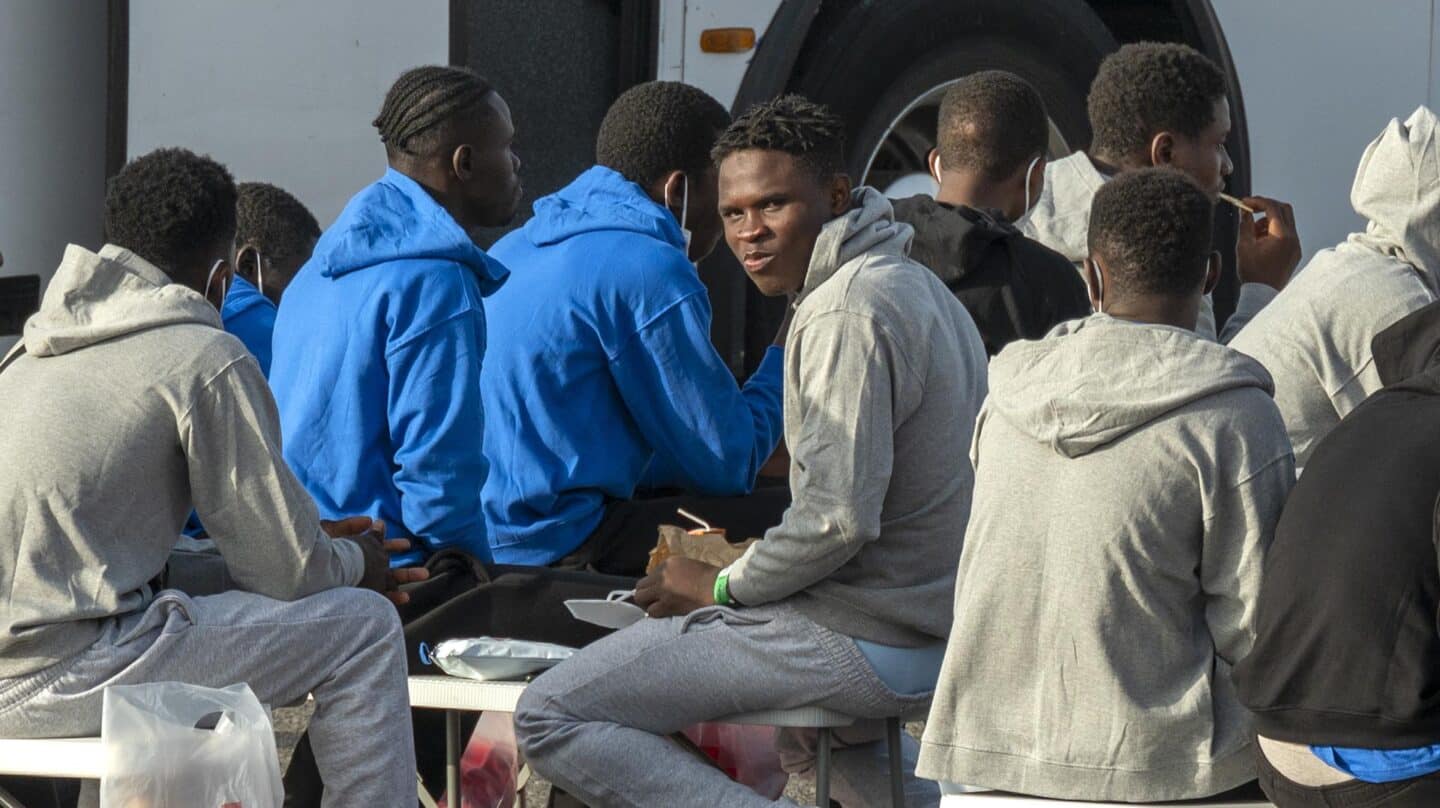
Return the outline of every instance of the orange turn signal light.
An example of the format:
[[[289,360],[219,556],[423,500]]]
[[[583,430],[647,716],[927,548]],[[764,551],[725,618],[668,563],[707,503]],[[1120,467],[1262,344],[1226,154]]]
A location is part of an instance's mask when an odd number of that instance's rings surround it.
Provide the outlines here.
[[[700,45],[702,52],[709,53],[741,53],[750,51],[754,48],[756,41],[756,34],[754,28],[742,27],[707,29],[701,32]]]

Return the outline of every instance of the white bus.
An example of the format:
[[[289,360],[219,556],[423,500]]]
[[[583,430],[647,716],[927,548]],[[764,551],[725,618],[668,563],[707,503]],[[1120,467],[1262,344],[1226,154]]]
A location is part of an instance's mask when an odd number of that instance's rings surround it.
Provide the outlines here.
[[[12,341],[69,240],[98,246],[103,181],[130,157],[163,145],[183,145],[216,156],[242,180],[270,180],[296,193],[326,225],[352,193],[378,176],[384,155],[369,124],[389,83],[406,67],[426,63],[463,63],[486,75],[508,99],[518,126],[529,198],[558,189],[592,161],[594,134],[609,102],[628,85],[654,78],[685,81],[704,89],[735,111],[784,91],[799,91],[830,105],[849,122],[851,171],[880,188],[914,187],[933,139],[937,103],[947,84],[973,70],[1002,67],[1026,77],[1043,93],[1052,117],[1052,151],[1059,155],[1088,143],[1085,92],[1101,58],[1126,41],[1185,41],[1216,59],[1231,77],[1234,112],[1232,193],[1257,192],[1294,202],[1307,255],[1344,237],[1359,222],[1347,203],[1350,181],[1361,150],[1387,120],[1431,102],[1436,84],[1434,0],[902,0],[104,0],[0,0],[0,254],[0,349]],[[773,333],[773,312],[723,254],[701,267],[715,306],[715,341],[736,372],[744,371]]]

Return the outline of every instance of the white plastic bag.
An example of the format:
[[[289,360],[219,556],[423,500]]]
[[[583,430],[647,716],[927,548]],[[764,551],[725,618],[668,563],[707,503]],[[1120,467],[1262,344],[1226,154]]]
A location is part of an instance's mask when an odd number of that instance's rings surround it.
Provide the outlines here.
[[[102,741],[106,759],[106,775],[101,781],[100,808],[282,808],[283,793],[270,716],[245,683],[217,689],[167,682],[107,688],[103,696]]]
[[[461,758],[461,808],[514,808],[520,770],[512,714],[487,710],[481,716]],[[449,808],[450,795],[446,794],[439,803],[439,808]]]

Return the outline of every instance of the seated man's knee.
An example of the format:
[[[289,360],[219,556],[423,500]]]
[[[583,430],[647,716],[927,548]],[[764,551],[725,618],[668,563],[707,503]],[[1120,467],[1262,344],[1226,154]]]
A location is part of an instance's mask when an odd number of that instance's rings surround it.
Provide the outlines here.
[[[309,607],[343,617],[347,623],[354,623],[345,631],[353,636],[366,640],[367,644],[382,643],[393,644],[398,653],[403,656],[403,629],[396,607],[385,597],[375,592],[357,588],[339,588],[312,596]]]
[[[519,699],[514,716],[514,727],[518,746],[525,759],[532,761],[542,759],[553,746],[558,728],[570,721],[558,704],[559,693],[549,687],[546,679],[551,677],[541,676],[529,685]]]

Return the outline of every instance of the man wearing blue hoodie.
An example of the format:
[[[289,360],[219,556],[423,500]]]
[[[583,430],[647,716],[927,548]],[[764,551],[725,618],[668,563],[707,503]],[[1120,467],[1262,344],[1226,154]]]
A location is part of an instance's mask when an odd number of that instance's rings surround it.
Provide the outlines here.
[[[641,574],[656,539],[656,518],[674,519],[674,503],[657,509],[629,502],[641,484],[682,489],[706,497],[736,497],[749,493],[781,436],[782,345],[786,326],[742,390],[710,342],[711,308],[693,263],[711,253],[720,236],[715,169],[709,151],[730,120],[724,108],[701,90],[676,82],[651,82],[629,89],[610,107],[597,135],[597,164],[555,194],[536,201],[534,219],[496,243],[491,253],[515,273],[492,301],[489,338],[505,348],[487,366],[482,385],[487,414],[485,450],[493,468],[483,493],[492,557],[504,563],[586,565],[614,574]],[[738,530],[742,511],[771,510],[752,535],[778,522],[786,500],[779,496],[715,503],[699,509],[710,519]]]
[[[271,383],[280,407],[286,458],[326,515],[358,513],[385,520],[393,535],[414,539],[427,554],[454,547],[489,561],[480,497],[488,466],[476,443],[485,430],[479,376],[486,343],[484,297],[496,290],[508,273],[472,241],[470,230],[506,223],[514,214],[520,198],[519,161],[510,148],[514,133],[508,106],[483,78],[463,68],[432,66],[406,71],[389,91],[375,124],[385,145],[389,168],[383,177],[354,196],[289,287],[277,314]],[[413,552],[400,563],[419,563],[424,555]]]
[[[221,314],[225,330],[237,337],[256,358],[264,374],[268,377],[272,360],[272,337],[278,304],[285,289],[303,264],[309,259],[321,231],[313,214],[297,199],[279,187],[266,183],[251,182],[240,184],[236,215],[237,225],[233,281],[226,295]]]

